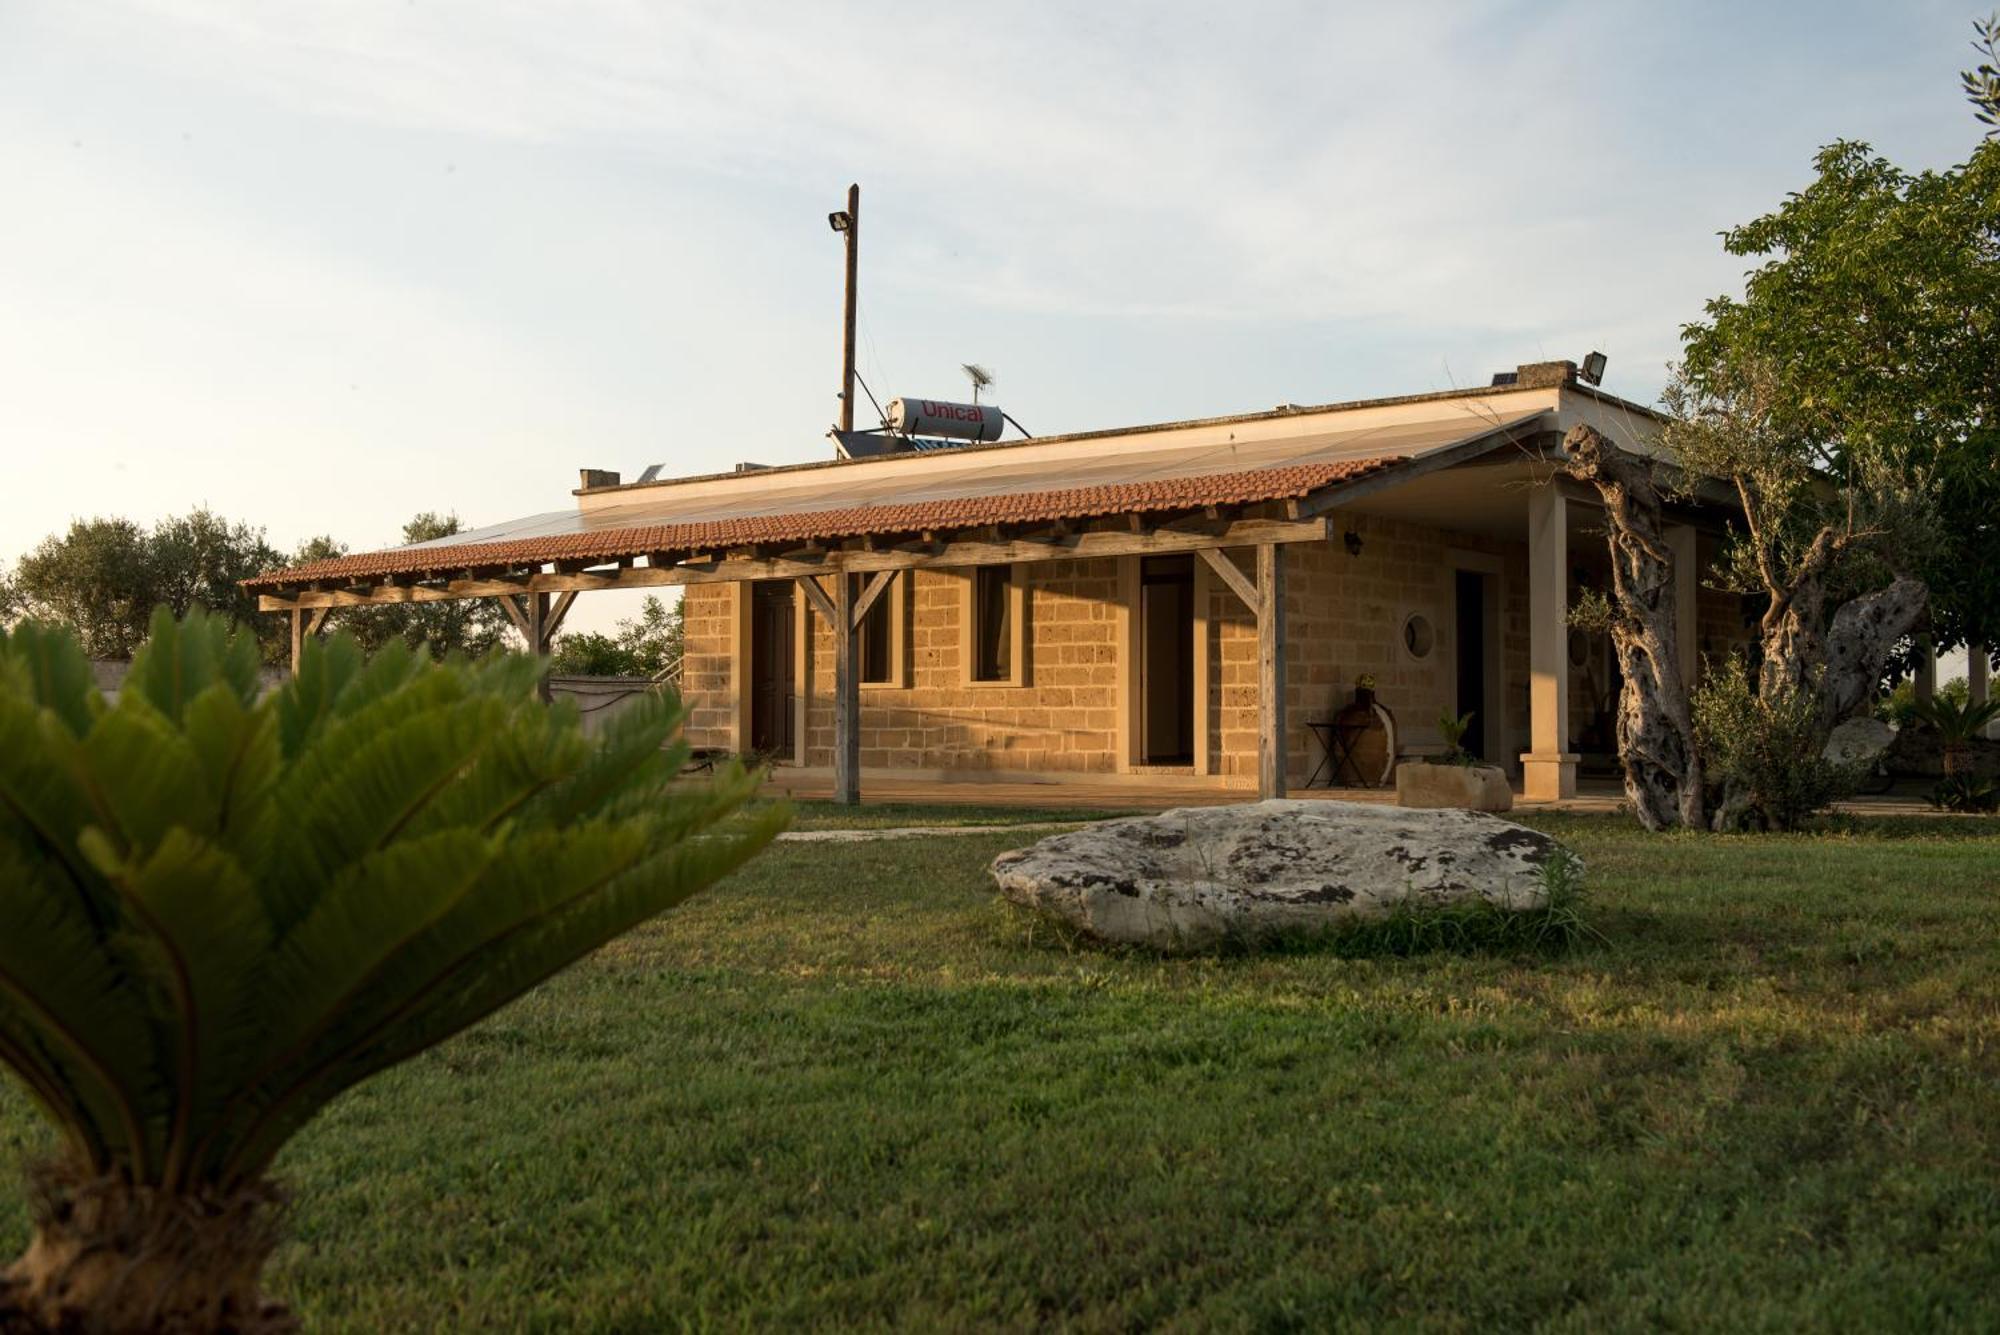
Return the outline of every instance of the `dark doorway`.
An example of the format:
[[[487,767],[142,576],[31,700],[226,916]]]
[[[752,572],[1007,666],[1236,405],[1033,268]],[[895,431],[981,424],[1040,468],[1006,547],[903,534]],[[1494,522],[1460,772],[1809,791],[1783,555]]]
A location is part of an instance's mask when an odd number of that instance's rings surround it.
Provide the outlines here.
[[[1193,557],[1146,558],[1142,563],[1139,651],[1139,677],[1141,732],[1140,763],[1152,765],[1189,765],[1193,762],[1195,711],[1193,658],[1194,592]]]
[[[1456,712],[1461,717],[1470,712],[1473,716],[1461,742],[1465,750],[1482,759],[1488,759],[1486,740],[1487,711],[1486,676],[1487,653],[1486,632],[1486,577],[1478,572],[1459,570],[1455,575]]]
[[[759,754],[791,756],[794,743],[793,699],[795,690],[794,667],[794,588],[791,580],[756,582],[752,587],[750,636],[751,750]]]

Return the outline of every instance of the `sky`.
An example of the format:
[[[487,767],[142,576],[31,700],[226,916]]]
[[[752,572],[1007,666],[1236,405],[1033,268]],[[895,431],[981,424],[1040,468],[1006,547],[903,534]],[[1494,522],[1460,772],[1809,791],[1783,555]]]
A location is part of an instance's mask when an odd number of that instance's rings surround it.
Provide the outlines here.
[[[1521,362],[1607,353],[1609,391],[1653,402],[1683,325],[1742,277],[1717,237],[1808,182],[1815,149],[1836,138],[1864,139],[1909,168],[1961,161],[1978,131],[1956,87],[1976,11],[1957,3],[1255,3],[769,3],[116,0],[0,0],[0,561],[92,514],[151,521],[201,505],[263,526],[280,549],[328,533],[360,551],[392,544],[416,511],[455,511],[469,527],[569,506],[579,467],[682,474],[831,457],[839,365],[842,248],[824,218],[862,185],[860,373],[878,396],[964,397],[964,361],[994,370],[993,400],[1038,435],[1470,385]],[[602,628],[633,611],[631,594],[580,598],[570,628]]]

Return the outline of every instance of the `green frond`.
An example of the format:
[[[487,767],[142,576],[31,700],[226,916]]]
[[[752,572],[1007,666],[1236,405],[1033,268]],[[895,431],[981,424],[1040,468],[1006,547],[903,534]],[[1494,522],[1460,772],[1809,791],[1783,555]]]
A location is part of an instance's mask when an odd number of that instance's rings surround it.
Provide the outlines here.
[[[10,632],[0,627],[0,660],[24,675],[19,687],[26,699],[54,714],[73,734],[82,735],[103,707],[103,699],[96,686],[90,662],[73,636],[57,627],[26,620]]]
[[[366,666],[361,649],[351,636],[337,635],[324,641],[309,637],[302,649],[295,673],[275,694],[270,707],[276,718],[281,754],[286,757],[297,755],[334,713],[336,702]]]
[[[211,684],[224,683],[247,705],[256,701],[259,684],[259,657],[254,635],[233,632],[227,621],[196,607],[184,621],[176,621],[168,608],[155,608],[147,642],[135,654],[120,694],[136,693],[171,720],[178,722],[186,703]]]
[[[67,886],[51,883],[60,873],[44,859],[8,841],[0,843],[0,976],[0,1032],[9,1048],[37,1064],[19,1072],[45,1098],[59,1098],[68,1112],[67,1128],[91,1148],[95,1166],[134,1160],[143,1165],[163,1140],[170,1099],[155,1048],[154,1015],[143,1005],[120,956],[81,909]]]
[[[115,707],[99,703],[82,659],[58,637],[31,629],[0,638],[0,969],[0,1055],[89,1166],[173,1190],[235,1184],[264,1171],[286,1139],[343,1089],[476,1021],[616,935],[725,876],[770,840],[789,817],[782,805],[745,815],[760,778],[732,765],[702,784],[676,780],[686,756],[677,701],[649,697],[594,739],[582,734],[574,708],[547,708],[535,698],[536,662],[514,654],[443,665],[395,644],[366,662],[346,637],[305,648],[296,677],[260,701],[253,642],[199,614],[181,623],[158,619]]]

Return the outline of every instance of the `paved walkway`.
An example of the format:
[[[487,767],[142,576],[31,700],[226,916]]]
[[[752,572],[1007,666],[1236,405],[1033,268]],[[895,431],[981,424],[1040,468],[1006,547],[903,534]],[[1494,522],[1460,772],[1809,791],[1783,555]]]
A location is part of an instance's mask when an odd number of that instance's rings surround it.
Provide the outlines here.
[[[841,843],[918,838],[975,836],[1024,832],[1041,833],[1072,828],[1092,821],[1091,816],[1072,821],[1044,821],[971,825],[951,825],[810,830],[783,832],[776,836],[778,841],[818,843]]]
[[[1153,811],[1185,806],[1229,805],[1255,800],[1254,789],[1197,785],[1177,776],[1137,775],[1111,781],[961,780],[870,778],[862,783],[862,805],[907,804],[1125,811]],[[1516,810],[1611,813],[1626,803],[1621,785],[1615,780],[1586,778],[1577,798],[1559,802],[1535,802],[1516,797]],[[1875,816],[1935,815],[1918,784],[1905,791],[1858,797],[1836,805],[1836,810]],[[831,776],[779,767],[773,770],[764,791],[804,800],[831,800]],[[1294,790],[1289,796],[1305,800],[1334,800],[1389,805],[1396,799],[1392,787]],[[796,832],[801,834],[848,832]]]

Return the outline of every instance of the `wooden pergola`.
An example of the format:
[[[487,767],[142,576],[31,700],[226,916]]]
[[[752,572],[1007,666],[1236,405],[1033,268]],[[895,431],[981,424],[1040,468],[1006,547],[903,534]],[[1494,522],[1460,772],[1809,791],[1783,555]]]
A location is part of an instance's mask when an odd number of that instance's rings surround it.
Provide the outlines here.
[[[291,616],[294,671],[300,648],[335,608],[486,598],[498,601],[534,653],[545,657],[576,596],[592,591],[773,580],[795,580],[808,607],[834,629],[834,794],[840,803],[858,802],[860,745],[858,633],[862,620],[898,571],[966,568],[1120,556],[1192,554],[1199,557],[1256,618],[1259,669],[1258,792],[1269,798],[1286,792],[1284,550],[1289,544],[1325,542],[1333,532],[1332,512],[1389,487],[1549,433],[1531,422],[1497,427],[1415,457],[1368,458],[1320,471],[1276,470],[1220,475],[1227,498],[1204,504],[1109,506],[1097,487],[1075,515],[932,527],[894,526],[909,514],[885,513],[883,529],[735,544],[638,547],[634,528],[566,536],[558,541],[435,543],[282,571],[247,582],[260,592],[259,610]],[[1139,488],[1138,496],[1194,490],[1216,479],[1200,478]],[[1248,574],[1227,553],[1248,549],[1255,574]],[[552,545],[578,550],[543,560],[541,549]],[[784,515],[810,529],[813,515]],[[509,560],[509,547],[523,548],[523,559]]]

